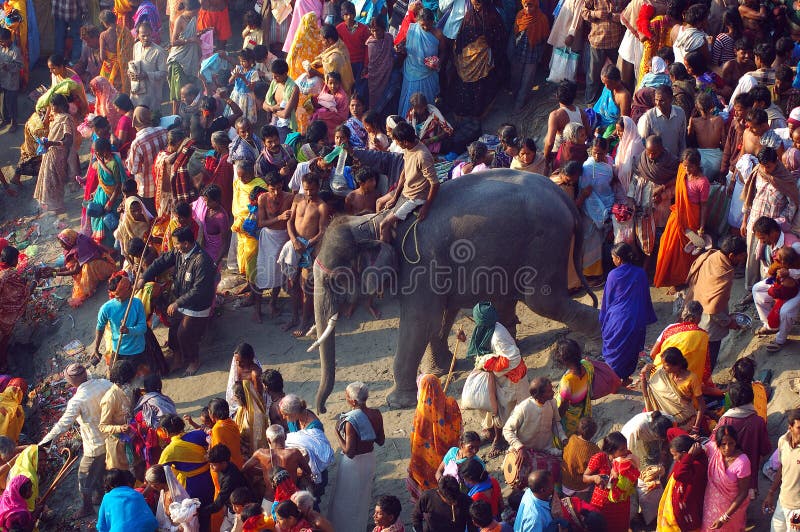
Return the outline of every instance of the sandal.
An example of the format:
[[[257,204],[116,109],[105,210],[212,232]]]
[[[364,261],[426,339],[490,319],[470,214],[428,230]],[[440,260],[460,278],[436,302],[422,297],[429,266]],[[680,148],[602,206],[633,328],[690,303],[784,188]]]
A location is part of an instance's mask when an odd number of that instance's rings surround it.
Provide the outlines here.
[[[772,341],[774,342],[769,342],[766,346],[766,350],[771,353],[775,353],[779,351],[783,348],[785,344],[779,343]]]
[[[772,335],[777,333],[777,330],[771,329],[763,326],[756,330],[754,334],[758,337],[762,337]]]

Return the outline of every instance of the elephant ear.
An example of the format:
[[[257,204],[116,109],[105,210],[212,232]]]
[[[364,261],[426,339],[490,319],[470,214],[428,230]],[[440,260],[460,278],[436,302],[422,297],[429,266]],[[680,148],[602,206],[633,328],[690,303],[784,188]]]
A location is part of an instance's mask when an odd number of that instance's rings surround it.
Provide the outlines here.
[[[358,270],[360,274],[362,282],[361,284],[365,294],[372,295],[378,294],[387,281],[390,281],[392,277],[396,275],[397,268],[396,253],[392,246],[383,242],[376,240],[359,243],[358,264]]]

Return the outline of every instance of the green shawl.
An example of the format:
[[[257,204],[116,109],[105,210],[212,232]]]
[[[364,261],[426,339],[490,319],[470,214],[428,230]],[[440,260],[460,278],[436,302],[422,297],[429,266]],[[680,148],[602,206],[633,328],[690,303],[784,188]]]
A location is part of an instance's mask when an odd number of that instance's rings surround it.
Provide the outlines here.
[[[479,302],[473,309],[473,317],[476,325],[469,342],[467,350],[467,357],[470,358],[481,355],[487,354],[492,352],[491,345],[491,341],[498,318],[496,309],[488,302]]]
[[[284,99],[288,102],[291,98],[295,90],[298,90],[296,83],[290,78],[288,76],[284,85]],[[265,100],[269,105],[277,105],[280,103],[275,100],[275,93],[278,83],[273,80],[270,84],[266,95]],[[290,127],[293,131],[297,131],[296,110],[291,114],[290,121]]]

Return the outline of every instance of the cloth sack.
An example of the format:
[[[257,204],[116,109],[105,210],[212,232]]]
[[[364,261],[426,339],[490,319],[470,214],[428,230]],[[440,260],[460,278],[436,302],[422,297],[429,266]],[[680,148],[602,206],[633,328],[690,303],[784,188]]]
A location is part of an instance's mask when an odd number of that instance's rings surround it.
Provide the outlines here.
[[[468,410],[472,409],[490,412],[492,408],[489,393],[489,380],[491,377],[488,372],[478,370],[472,372],[467,378],[462,392],[461,403],[461,409]]]
[[[615,393],[621,384],[621,380],[607,363],[599,360],[590,360],[594,368],[594,376],[592,382],[591,396],[592,400],[598,399],[606,396]]]
[[[548,82],[559,83],[564,80],[575,81],[577,69],[577,65],[579,54],[567,47],[553,49],[550,68],[550,73],[547,78]]]

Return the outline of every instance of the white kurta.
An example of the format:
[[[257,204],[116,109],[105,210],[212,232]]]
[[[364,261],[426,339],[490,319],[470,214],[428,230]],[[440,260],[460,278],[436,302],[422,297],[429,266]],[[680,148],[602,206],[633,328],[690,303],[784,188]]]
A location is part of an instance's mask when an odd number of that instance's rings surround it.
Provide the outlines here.
[[[152,44],[146,48],[139,42],[135,42],[133,49],[132,60],[139,72],[146,75],[147,79],[138,81],[138,90],[135,94],[132,87],[131,98],[135,106],[143,105],[154,111],[159,111],[163,100],[164,86],[167,74],[166,58],[167,54],[163,48],[156,44]]]

